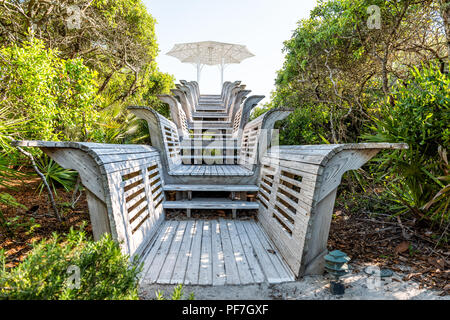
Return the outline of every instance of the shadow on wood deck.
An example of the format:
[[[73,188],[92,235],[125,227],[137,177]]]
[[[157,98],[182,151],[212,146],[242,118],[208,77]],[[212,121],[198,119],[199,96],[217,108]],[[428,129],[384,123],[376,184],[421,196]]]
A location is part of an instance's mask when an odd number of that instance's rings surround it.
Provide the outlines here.
[[[255,220],[233,220],[219,219],[217,220],[168,220],[163,223],[158,232],[143,255],[144,267],[141,276],[140,284],[176,284],[207,285],[240,285],[266,282],[275,283],[294,281],[295,277],[283,260],[281,256],[264,231]]]

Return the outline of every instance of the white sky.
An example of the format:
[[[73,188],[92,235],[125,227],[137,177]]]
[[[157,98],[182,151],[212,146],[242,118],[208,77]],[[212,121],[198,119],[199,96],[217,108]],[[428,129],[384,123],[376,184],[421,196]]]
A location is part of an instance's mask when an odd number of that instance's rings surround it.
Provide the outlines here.
[[[267,102],[271,92],[274,88],[276,73],[282,66],[285,57],[282,51],[284,41],[290,39],[300,19],[308,17],[310,11],[316,4],[316,0],[177,0],[143,0],[152,16],[157,20],[156,34],[160,52],[156,60],[161,71],[173,74],[177,80],[196,80],[196,68],[190,64],[184,64],[174,57],[164,55],[177,43],[204,41],[214,41],[243,44],[256,56],[245,60],[240,64],[229,65],[225,70],[224,81],[231,81],[240,80],[247,85],[247,89],[252,91],[250,95],[266,95],[263,102]],[[220,92],[220,74],[219,67],[213,66],[203,68],[200,84],[201,92],[213,94]]]

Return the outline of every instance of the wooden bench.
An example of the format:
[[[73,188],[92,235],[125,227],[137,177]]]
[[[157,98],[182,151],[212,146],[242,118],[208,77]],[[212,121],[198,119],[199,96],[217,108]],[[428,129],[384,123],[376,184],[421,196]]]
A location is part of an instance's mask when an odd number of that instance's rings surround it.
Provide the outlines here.
[[[274,128],[276,122],[288,116],[292,111],[272,109],[249,122],[250,111],[264,96],[250,96],[242,104],[242,100],[248,93],[239,82],[225,82],[220,95],[212,96],[201,95],[196,82],[182,82],[174,92],[179,95],[180,103],[174,96],[160,96],[161,100],[169,104],[173,121],[167,119],[151,108],[132,105],[129,110],[148,124],[152,146],[65,142],[21,141],[14,144],[26,147],[39,147],[60,165],[78,171],[86,191],[94,238],[98,239],[105,233],[110,233],[120,244],[122,251],[132,256],[139,255],[144,263],[142,279],[150,283],[175,283],[217,285],[229,284],[272,283],[290,281],[307,274],[319,274],[323,272],[323,258],[327,251],[327,242],[337,190],[344,173],[361,167],[381,150],[407,148],[406,144],[375,143],[297,146],[279,146],[275,143],[278,132]],[[230,121],[191,121],[193,112],[211,113],[219,105]],[[191,210],[226,210],[232,219],[191,219]],[[166,210],[186,210],[188,221],[166,220]],[[250,221],[238,220],[239,214],[245,210],[253,210],[257,218]],[[215,128],[213,132],[204,132],[205,128]],[[204,127],[196,128],[197,122]]]
[[[144,145],[123,145],[71,142],[24,141],[20,141],[15,144],[24,147],[39,147],[62,167],[77,171],[86,190],[88,204],[94,239],[98,240],[104,233],[108,233],[119,242],[123,252],[130,255],[141,254],[150,240],[154,236],[164,219],[162,204],[164,200],[163,183],[161,172],[162,168],[158,151],[152,147]]]
[[[22,141],[16,145],[28,147],[39,147],[63,167],[77,170],[86,189],[94,237],[98,239],[104,233],[111,233],[114,239],[118,240],[123,251],[131,255],[140,255],[145,263],[143,278],[151,282],[168,283],[175,281],[194,284],[243,284],[267,281],[271,283],[290,281],[305,274],[318,274],[323,272],[323,262],[337,189],[345,172],[358,169],[381,150],[407,148],[404,144],[375,143],[361,144],[295,146],[276,146],[264,152],[257,173],[257,184],[223,185],[215,184],[179,185],[166,182],[162,173],[166,170],[155,147],[136,145],[116,145],[67,142]],[[223,190],[240,190],[257,191],[258,207],[254,204],[244,205],[258,210],[257,221],[244,226],[239,220],[231,224],[222,220],[216,223],[222,227],[215,236],[223,239],[219,247],[229,252],[224,261],[229,264],[236,263],[243,274],[249,274],[243,278],[233,271],[223,272],[225,279],[208,276],[204,279],[197,269],[196,281],[187,271],[167,273],[177,269],[178,256],[185,264],[189,263],[183,256],[193,254],[193,259],[200,259],[199,252],[214,236],[206,229],[199,235],[197,247],[188,252],[169,250],[170,242],[177,240],[176,248],[187,248],[183,241],[195,241],[188,236],[177,237],[173,236],[183,228],[183,232],[192,226],[192,237],[196,237],[195,225],[207,226],[216,224],[215,220],[204,223],[200,221],[181,223],[166,221],[163,209],[164,203],[169,208],[189,208],[201,204],[204,208],[231,209],[238,208],[242,201],[210,201],[202,199],[191,202],[184,200],[177,202],[166,201],[164,192],[174,190],[206,191]],[[210,255],[205,265],[206,270],[213,270],[221,252],[212,250]],[[228,225],[238,237],[232,240],[235,244],[230,248],[228,231],[222,229]],[[243,265],[233,260],[233,256],[246,257]],[[260,276],[248,271],[259,268]],[[161,241],[165,238],[170,239],[168,244]],[[263,248],[275,252],[269,255]]]
[[[218,142],[193,141],[185,138],[186,132],[182,127],[181,131],[185,139],[180,142],[177,126],[172,122],[150,108],[141,106],[132,106],[127,108],[140,118],[146,120],[149,127],[152,145],[160,151],[163,166],[167,168],[167,175],[163,178],[170,183],[176,183],[182,181],[189,183],[198,180],[197,176],[202,176],[204,183],[217,184],[217,179],[224,175],[230,175],[229,184],[242,183],[256,183],[257,175],[258,160],[269,146],[272,140],[273,128],[276,122],[283,119],[289,115],[292,111],[272,109],[256,119],[246,124],[240,136],[240,142],[235,138],[220,140],[221,152],[219,156],[211,156],[208,160],[203,153],[210,142],[213,148],[219,147]],[[244,104],[245,109],[250,109],[261,98],[257,96],[249,100],[249,104]],[[194,162],[183,161],[183,155],[191,158]],[[217,164],[218,166],[208,166],[208,164]],[[210,160],[207,165],[202,162]],[[185,147],[186,153],[181,151]],[[234,153],[238,150],[239,154]]]

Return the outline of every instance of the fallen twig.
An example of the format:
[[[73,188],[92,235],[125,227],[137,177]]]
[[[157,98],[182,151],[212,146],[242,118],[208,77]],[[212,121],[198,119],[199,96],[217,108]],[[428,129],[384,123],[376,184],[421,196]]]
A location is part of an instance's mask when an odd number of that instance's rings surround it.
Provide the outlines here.
[[[400,216],[397,216],[397,221],[402,230],[402,234],[404,239],[408,240],[412,237],[411,236],[407,234],[406,230],[402,223]]]
[[[81,190],[78,196],[77,195],[78,192],[80,188],[81,180],[80,175],[78,175],[77,178],[75,186],[72,194],[71,203],[71,208],[74,209],[75,209],[75,206],[81,196]]]
[[[58,221],[62,222],[61,216],[59,214],[58,210],[53,194],[45,176],[38,168],[34,159],[33,155],[25,150],[18,146],[15,147],[23,154],[29,158],[35,171],[40,177],[45,185],[48,192],[48,196],[51,203],[51,205],[56,216],[58,220]]]

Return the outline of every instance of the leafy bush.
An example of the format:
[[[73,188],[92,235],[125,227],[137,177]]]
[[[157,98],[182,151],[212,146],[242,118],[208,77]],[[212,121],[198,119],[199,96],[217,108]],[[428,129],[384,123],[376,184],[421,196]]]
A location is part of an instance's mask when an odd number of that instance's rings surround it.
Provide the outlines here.
[[[38,159],[37,164],[38,168],[44,175],[47,181],[53,189],[53,190],[56,195],[56,188],[61,185],[66,191],[70,191],[74,187],[78,173],[73,170],[63,168],[51,159],[45,154],[40,158]],[[45,187],[42,181],[37,189],[41,192]]]
[[[80,59],[60,59],[56,50],[46,49],[42,40],[33,39],[20,45],[16,45],[0,48],[0,68],[2,72],[0,76],[0,91],[6,93],[0,101],[0,108],[8,108],[8,119],[27,119],[27,138],[47,140],[59,140],[63,138],[76,138],[85,137],[99,116],[94,107],[96,103],[96,74],[90,71]]]
[[[419,70],[415,68],[411,73],[411,78],[398,86],[395,92],[384,102],[380,105],[378,118],[374,118],[375,126],[370,128],[377,134],[364,136],[367,140],[377,142],[406,142],[409,146],[408,150],[383,152],[380,158],[381,169],[380,178],[384,179],[389,194],[398,204],[393,208],[400,213],[411,211],[423,218],[430,219],[434,221],[448,221],[450,217],[448,208],[449,204],[449,198],[441,195],[448,193],[449,169],[446,153],[449,149],[450,135],[450,77],[440,72],[439,68],[432,66]]]
[[[194,300],[194,293],[191,292],[187,297],[185,297],[184,290],[182,284],[179,284],[174,288],[172,293],[170,297],[170,300]],[[161,291],[157,291],[156,294],[156,300],[166,300],[165,296],[164,295]]]
[[[295,109],[293,113],[286,119],[282,122],[283,129],[280,133],[280,143],[288,145],[307,144],[314,144],[329,143],[326,139],[328,128],[328,113],[326,109],[319,105],[313,107],[309,106],[305,106]]]
[[[33,249],[20,265],[10,270],[5,269],[5,256],[0,251],[0,299],[138,299],[137,290],[137,277],[142,267],[136,259],[130,260],[128,256],[122,254],[117,243],[113,241],[109,235],[105,235],[101,240],[96,242],[87,239],[85,231],[71,229],[67,236],[63,239],[54,234],[52,239],[35,244]],[[73,280],[74,270],[79,267],[80,274],[79,283]]]
[[[36,223],[34,218],[29,218],[25,216],[16,216],[11,218],[5,216],[0,208],[0,231],[5,232],[10,235],[14,235],[18,231],[26,233],[24,234],[32,234],[35,229],[41,226]],[[10,207],[25,209],[26,211],[27,207],[17,202],[17,200],[11,195],[7,193],[0,193],[0,204]]]

